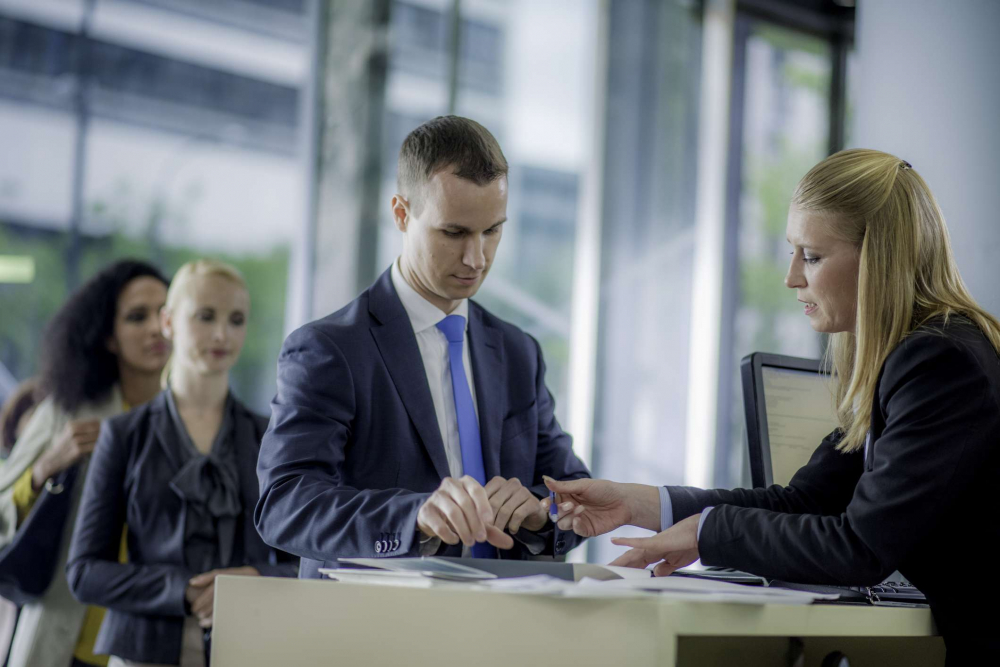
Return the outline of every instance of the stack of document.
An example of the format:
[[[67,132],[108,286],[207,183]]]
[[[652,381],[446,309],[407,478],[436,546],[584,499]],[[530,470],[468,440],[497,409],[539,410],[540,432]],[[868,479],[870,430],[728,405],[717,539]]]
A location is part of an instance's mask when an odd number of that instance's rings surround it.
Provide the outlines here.
[[[833,600],[838,596],[760,586],[749,586],[719,581],[679,576],[652,577],[650,571],[585,564],[576,565],[528,562],[503,564],[504,576],[472,567],[483,564],[465,559],[417,558],[392,559],[340,559],[348,567],[320,570],[325,576],[343,582],[425,588],[436,587],[463,588],[468,590],[575,598],[623,598],[652,596],[681,601],[738,603],[743,604],[808,604],[820,600]],[[553,569],[553,565],[565,566],[572,569]],[[536,573],[546,570],[557,574]]]
[[[598,581],[584,580],[568,595],[576,597],[613,596],[632,593],[651,594],[686,601],[722,602],[748,604],[808,604],[823,600],[835,600],[839,596],[802,591],[736,584],[715,580],[676,576],[642,579],[626,579],[615,581]]]

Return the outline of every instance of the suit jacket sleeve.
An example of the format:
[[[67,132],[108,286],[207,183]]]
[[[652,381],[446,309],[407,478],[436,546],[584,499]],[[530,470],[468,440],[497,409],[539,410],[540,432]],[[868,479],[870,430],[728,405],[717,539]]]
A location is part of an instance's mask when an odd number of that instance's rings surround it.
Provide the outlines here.
[[[274,550],[272,553],[274,557],[266,562],[254,562],[250,563],[262,576],[294,578],[298,576],[299,564],[299,558],[286,552],[279,550]]]
[[[372,541],[388,530],[401,542],[394,555],[417,555],[416,518],[420,507],[430,494],[400,489],[356,489],[345,484],[340,474],[355,412],[355,392],[348,361],[333,340],[309,324],[288,336],[278,359],[277,393],[272,403],[272,418],[262,442],[257,469],[261,495],[255,510],[255,526],[266,544],[302,557],[323,561],[335,555],[376,557]]]
[[[928,540],[948,517],[961,510],[961,494],[956,493],[986,462],[1000,424],[997,402],[988,377],[970,351],[944,335],[912,335],[893,352],[885,364],[879,387],[878,408],[885,419],[885,429],[873,444],[874,468],[861,476],[846,510],[837,516],[780,513],[765,509],[719,505],[705,520],[699,545],[703,563],[734,567],[765,576],[804,582],[872,585],[884,579],[923,541]]]
[[[773,485],[765,489],[705,490],[693,487],[673,486],[667,487],[673,512],[673,523],[702,512],[706,507],[723,505],[765,509],[777,512],[796,514],[838,515],[845,511],[851,499],[854,487],[863,470],[863,452],[842,453],[835,448],[843,435],[836,429],[823,440],[806,465],[797,472],[787,486]]]
[[[293,554],[268,546],[266,560],[248,562],[263,576],[293,578],[298,576],[300,559]],[[262,440],[269,423],[269,418],[254,414],[253,418],[255,427],[257,454],[259,459],[259,444]],[[259,539],[259,535],[254,535],[254,539]]]
[[[73,595],[81,602],[132,613],[177,616],[185,616],[185,592],[191,573],[182,567],[166,564],[120,564],[119,559],[122,533],[126,520],[127,497],[125,487],[129,457],[126,439],[115,430],[113,421],[104,421],[87,470],[86,480],[75,525],[67,566],[68,582]]]
[[[532,337],[537,356],[536,394],[538,422],[538,438],[536,454],[535,477],[532,483],[531,491],[540,498],[547,497],[549,493],[541,476],[546,475],[558,480],[568,480],[591,477],[585,464],[573,453],[571,436],[563,431],[554,414],[555,402],[545,383],[545,365],[540,346]],[[546,524],[546,528],[535,534],[546,540],[542,552],[551,555],[562,555],[585,540],[572,531],[558,531],[550,524]]]

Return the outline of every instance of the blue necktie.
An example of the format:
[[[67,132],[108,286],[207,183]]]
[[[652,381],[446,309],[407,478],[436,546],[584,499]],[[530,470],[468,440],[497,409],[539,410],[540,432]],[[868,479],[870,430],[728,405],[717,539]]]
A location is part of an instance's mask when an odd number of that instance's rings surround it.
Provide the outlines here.
[[[464,474],[469,475],[485,487],[486,479],[479,428],[471,392],[464,369],[463,352],[465,318],[459,315],[449,315],[436,325],[444,334],[448,342],[450,369],[460,442],[462,463]],[[495,547],[485,542],[475,544],[471,549],[471,553],[474,558],[495,558]]]

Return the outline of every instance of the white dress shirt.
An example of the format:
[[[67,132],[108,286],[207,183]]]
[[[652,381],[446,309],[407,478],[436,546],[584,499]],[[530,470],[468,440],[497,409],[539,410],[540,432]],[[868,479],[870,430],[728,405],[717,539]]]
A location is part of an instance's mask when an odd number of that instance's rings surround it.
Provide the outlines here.
[[[409,318],[417,340],[449,466],[449,473],[454,479],[464,475],[456,409],[454,399],[447,337],[435,326],[448,315],[422,297],[403,277],[397,259],[391,269],[391,278],[397,294]],[[465,318],[466,324],[463,339],[463,364],[478,422],[478,410],[468,337],[468,300],[463,299],[451,314],[460,315]],[[530,553],[537,555],[544,549],[545,539],[527,530],[521,530],[513,537],[528,549]],[[437,552],[441,543],[440,539],[422,537],[420,541],[420,555],[429,556]],[[463,546],[462,557],[470,556],[470,548]]]
[[[422,359],[449,467],[450,476],[460,478],[464,473],[456,410],[453,391],[447,337],[435,326],[449,315],[422,297],[403,277],[397,260],[390,269],[392,282],[413,327]],[[468,340],[468,301],[463,299],[451,314],[465,317],[466,325],[463,340],[463,365],[478,420],[478,408]]]

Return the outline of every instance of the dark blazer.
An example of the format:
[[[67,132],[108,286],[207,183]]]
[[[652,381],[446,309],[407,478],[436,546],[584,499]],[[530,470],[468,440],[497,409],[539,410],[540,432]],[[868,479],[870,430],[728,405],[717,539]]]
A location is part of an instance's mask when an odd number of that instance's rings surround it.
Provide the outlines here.
[[[387,270],[373,286],[342,310],[294,331],[285,342],[278,361],[278,391],[272,403],[272,418],[262,444],[257,470],[261,492],[255,515],[257,529],[268,544],[303,557],[300,577],[315,577],[319,567],[335,567],[337,557],[419,556],[416,522],[418,509],[450,472],[417,340]],[[554,402],[544,383],[545,366],[536,340],[470,301],[468,337],[475,384],[486,477],[517,478],[539,496],[547,495],[541,475],[567,480],[589,476],[586,466],[572,453],[570,436],[562,431],[553,414]],[[545,554],[563,554],[580,541],[572,533],[547,529],[538,534],[545,538]],[[503,558],[523,558],[528,551],[518,542]],[[462,548],[444,545],[438,555],[460,555]]]
[[[827,437],[787,487],[731,491],[668,487],[676,521],[715,505],[704,523],[698,546],[704,564],[734,567],[767,577],[817,584],[875,585],[897,569],[925,594],[948,647],[949,664],[957,664],[969,650],[991,650],[995,658],[1000,652],[992,615],[979,611],[982,601],[991,601],[992,581],[960,566],[977,563],[1000,538],[1000,523],[994,520],[997,484],[1000,474],[1000,362],[989,340],[967,319],[953,316],[946,325],[940,318],[916,330],[889,355],[881,371],[873,405],[868,460],[860,450],[845,455],[834,449],[841,436],[836,432]]]
[[[108,608],[94,652],[144,662],[177,664],[180,659],[187,581],[197,573],[189,571],[184,564],[184,504],[169,484],[182,465],[176,445],[167,446],[162,434],[171,432],[165,391],[143,406],[104,422],[89,467],[69,555],[67,572],[71,590],[79,601]],[[265,576],[295,576],[297,559],[264,545],[252,524],[252,510],[258,498],[255,462],[267,420],[237,403],[234,414],[249,428],[237,428],[236,449],[243,514],[235,536],[244,560],[232,566],[252,565]],[[122,531],[127,523],[128,564],[118,563]]]

